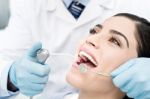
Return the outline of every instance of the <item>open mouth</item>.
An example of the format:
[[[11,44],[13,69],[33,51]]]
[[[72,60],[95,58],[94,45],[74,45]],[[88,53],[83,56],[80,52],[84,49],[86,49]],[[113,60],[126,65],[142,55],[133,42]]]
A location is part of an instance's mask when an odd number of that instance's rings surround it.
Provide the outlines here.
[[[77,63],[78,65],[83,64],[84,64],[89,67],[92,68],[98,67],[96,66],[98,65],[96,61],[92,56],[87,53],[83,51],[80,51],[78,57]]]

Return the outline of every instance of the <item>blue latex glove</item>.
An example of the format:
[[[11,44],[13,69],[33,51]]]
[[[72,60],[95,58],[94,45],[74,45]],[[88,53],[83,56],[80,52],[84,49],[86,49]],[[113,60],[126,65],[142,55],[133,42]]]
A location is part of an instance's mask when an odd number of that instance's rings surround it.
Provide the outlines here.
[[[50,71],[50,67],[49,66],[45,64],[41,64],[37,62],[36,53],[38,50],[42,48],[42,44],[40,43],[36,43],[36,44],[32,46],[32,48],[28,50],[28,51],[25,56],[21,59],[15,62],[14,63],[11,67],[10,69],[9,76],[12,83],[18,88],[20,92],[28,96],[32,96],[38,94],[42,92],[48,80],[48,75]]]
[[[120,88],[123,92],[127,93],[128,96],[135,99],[150,99],[150,59],[148,58],[135,58],[137,59],[133,59],[124,64],[116,70],[112,72],[113,81],[116,86]]]

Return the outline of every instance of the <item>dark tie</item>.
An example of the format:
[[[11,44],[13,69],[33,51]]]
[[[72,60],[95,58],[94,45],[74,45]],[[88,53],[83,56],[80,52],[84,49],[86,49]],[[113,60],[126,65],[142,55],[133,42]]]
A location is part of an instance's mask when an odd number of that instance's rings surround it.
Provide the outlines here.
[[[69,6],[68,9],[73,16],[77,19],[78,19],[78,18],[81,14],[83,11],[85,7],[85,6],[78,1],[73,0]]]

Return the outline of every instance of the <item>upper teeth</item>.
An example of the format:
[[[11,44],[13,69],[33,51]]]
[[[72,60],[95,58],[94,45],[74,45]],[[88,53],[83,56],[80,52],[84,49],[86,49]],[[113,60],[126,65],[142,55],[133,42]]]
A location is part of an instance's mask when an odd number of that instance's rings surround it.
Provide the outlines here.
[[[84,56],[88,58],[93,64],[97,66],[97,63],[90,55],[83,51],[80,51],[79,56]]]

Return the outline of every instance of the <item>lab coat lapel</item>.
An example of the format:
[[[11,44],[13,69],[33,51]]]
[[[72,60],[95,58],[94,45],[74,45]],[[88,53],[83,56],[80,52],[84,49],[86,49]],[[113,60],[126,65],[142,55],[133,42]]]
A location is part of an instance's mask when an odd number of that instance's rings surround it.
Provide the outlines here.
[[[47,7],[48,11],[53,12],[53,10],[55,15],[57,15],[55,16],[65,21],[72,22],[74,22],[72,23],[76,22],[76,20],[70,13],[70,11],[68,14],[68,11],[62,1],[63,0],[48,0],[48,6]]]
[[[86,23],[95,19],[99,17],[103,14],[104,11],[113,9],[115,5],[114,1],[112,0],[91,0],[84,11],[81,15],[78,21],[78,22],[77,26],[81,26],[82,24],[86,24]]]
[[[65,21],[72,22],[70,23],[75,23],[74,28],[78,27],[91,21],[101,16],[104,12],[104,11],[113,9],[115,5],[115,0],[90,0],[87,6],[81,15],[78,20],[75,19],[65,7],[65,6],[61,0],[48,0],[48,4],[47,7],[48,11],[52,12],[59,18]]]

